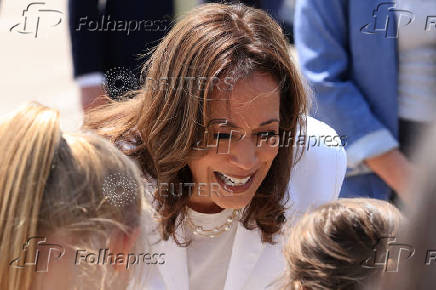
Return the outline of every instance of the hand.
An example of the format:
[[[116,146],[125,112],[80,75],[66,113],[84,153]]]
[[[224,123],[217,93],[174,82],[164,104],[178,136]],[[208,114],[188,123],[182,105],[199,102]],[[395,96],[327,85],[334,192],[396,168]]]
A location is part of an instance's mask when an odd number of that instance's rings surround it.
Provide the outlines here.
[[[365,160],[366,164],[370,168],[381,178],[393,189],[398,193],[400,197],[404,200],[406,199],[405,193],[409,185],[414,169],[412,165],[402,153],[398,149],[394,149],[381,155],[369,158]]]
[[[95,108],[101,105],[108,103],[107,96],[106,98],[105,93],[101,86],[96,85],[98,86],[96,86],[81,88],[81,98],[82,108],[85,113],[91,109]]]

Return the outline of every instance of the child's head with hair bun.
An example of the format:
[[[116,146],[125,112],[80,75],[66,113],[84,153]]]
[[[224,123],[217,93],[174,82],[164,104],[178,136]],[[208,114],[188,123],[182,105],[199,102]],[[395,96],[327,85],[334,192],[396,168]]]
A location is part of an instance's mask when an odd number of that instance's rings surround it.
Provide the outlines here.
[[[397,233],[401,216],[398,210],[387,202],[379,200],[363,198],[344,198],[324,205],[304,215],[290,230],[289,238],[285,247],[285,254],[288,264],[288,269],[286,279],[287,285],[284,289],[298,289],[302,290],[317,289],[359,289],[367,283],[370,277],[381,273],[384,267],[365,267],[365,263],[374,256],[374,249],[381,250],[386,249],[388,238],[394,238]]]

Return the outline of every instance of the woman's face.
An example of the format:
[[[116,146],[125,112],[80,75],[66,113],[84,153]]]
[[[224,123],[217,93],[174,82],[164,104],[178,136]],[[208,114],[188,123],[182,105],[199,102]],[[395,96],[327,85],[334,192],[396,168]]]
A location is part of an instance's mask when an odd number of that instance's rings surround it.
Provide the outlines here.
[[[209,101],[209,120],[206,135],[206,151],[193,150],[193,159],[188,164],[192,172],[194,184],[190,201],[190,206],[196,210],[206,212],[219,211],[219,208],[243,208],[249,204],[270,168],[272,163],[278,152],[278,147],[269,145],[268,140],[279,133],[279,117],[280,91],[277,83],[271,75],[263,73],[255,72],[247,78],[234,83],[231,90],[216,90]]]

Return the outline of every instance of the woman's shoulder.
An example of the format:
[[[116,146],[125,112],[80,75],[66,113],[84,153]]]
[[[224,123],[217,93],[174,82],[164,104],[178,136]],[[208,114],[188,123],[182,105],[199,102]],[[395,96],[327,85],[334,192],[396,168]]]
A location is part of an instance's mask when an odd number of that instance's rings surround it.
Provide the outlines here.
[[[344,148],[348,137],[339,135],[334,129],[325,123],[312,117],[306,117],[306,125],[304,130],[298,130],[295,141],[296,152],[302,152],[302,156],[301,160],[306,163],[310,162],[314,162],[323,169],[332,169],[331,165],[335,164],[339,165],[338,170],[345,171],[346,161],[346,154]]]
[[[325,123],[312,117],[307,117],[304,130],[297,130],[295,141],[296,162],[294,171],[302,167],[307,170],[311,170],[313,173],[326,174],[331,171],[334,171],[338,173],[338,177],[340,177],[341,173],[345,174],[346,168],[346,153],[344,147],[346,145],[347,137],[339,135],[334,129]]]
[[[302,151],[302,154],[298,161],[292,169],[290,181],[288,188],[291,200],[291,211],[295,213],[300,214],[310,209],[318,206],[324,203],[337,199],[342,185],[346,170],[346,154],[344,148],[344,137],[337,134],[335,130],[326,124],[311,117],[307,117],[305,132],[301,132],[296,138],[296,149]]]

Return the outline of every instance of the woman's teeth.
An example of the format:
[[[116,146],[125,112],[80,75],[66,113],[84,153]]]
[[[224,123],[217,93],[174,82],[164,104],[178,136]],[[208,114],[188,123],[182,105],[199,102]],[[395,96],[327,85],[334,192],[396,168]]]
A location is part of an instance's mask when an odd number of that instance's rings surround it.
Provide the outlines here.
[[[216,172],[218,176],[224,183],[225,184],[229,186],[240,186],[245,184],[250,180],[251,176],[247,177],[248,178],[241,179],[233,177],[231,177],[225,174],[218,172]]]

